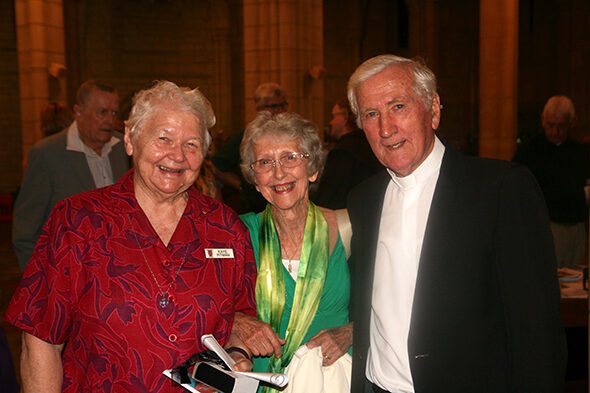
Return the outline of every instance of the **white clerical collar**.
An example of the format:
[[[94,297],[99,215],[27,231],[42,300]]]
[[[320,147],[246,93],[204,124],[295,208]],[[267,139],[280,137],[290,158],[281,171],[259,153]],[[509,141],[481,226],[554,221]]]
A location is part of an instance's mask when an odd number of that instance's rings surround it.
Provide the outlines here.
[[[403,177],[398,177],[392,170],[387,169],[393,181],[399,188],[406,189],[412,188],[421,183],[422,183],[434,173],[439,171],[444,153],[445,147],[435,134],[434,146],[432,150],[423,162],[410,174]]]
[[[75,120],[68,129],[67,136],[67,141],[66,150],[81,152],[87,155],[94,156],[99,156],[95,151],[84,143],[81,139],[79,135],[79,131],[77,127],[77,123]],[[112,149],[113,146],[120,142],[120,139],[112,136],[109,142],[105,143],[103,147],[101,152],[101,156],[108,155]]]

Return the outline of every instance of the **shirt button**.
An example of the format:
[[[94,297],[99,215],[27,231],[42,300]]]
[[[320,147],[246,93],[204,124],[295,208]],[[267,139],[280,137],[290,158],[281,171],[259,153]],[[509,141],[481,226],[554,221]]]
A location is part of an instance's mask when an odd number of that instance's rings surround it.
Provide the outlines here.
[[[169,341],[174,342],[177,340],[177,336],[175,334],[171,334],[170,336],[169,334]]]
[[[171,263],[170,262],[169,260],[165,260],[164,262],[163,260],[163,266],[165,267],[169,267]]]

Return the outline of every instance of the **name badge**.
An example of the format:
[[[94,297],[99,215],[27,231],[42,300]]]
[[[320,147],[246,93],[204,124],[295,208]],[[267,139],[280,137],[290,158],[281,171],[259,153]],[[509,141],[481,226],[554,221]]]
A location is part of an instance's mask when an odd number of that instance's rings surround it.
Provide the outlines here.
[[[206,258],[234,258],[234,256],[233,249],[218,249],[214,248],[212,249],[205,249]]]

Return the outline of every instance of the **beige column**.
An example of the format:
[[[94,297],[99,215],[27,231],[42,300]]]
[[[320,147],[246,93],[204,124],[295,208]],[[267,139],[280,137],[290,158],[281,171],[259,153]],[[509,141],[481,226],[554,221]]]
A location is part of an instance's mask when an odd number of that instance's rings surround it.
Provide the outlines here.
[[[261,83],[272,81],[280,84],[286,91],[290,110],[298,113],[316,122],[321,129],[324,121],[323,116],[324,75],[323,66],[323,5],[321,0],[244,0],[244,79],[246,107],[245,113],[246,121],[251,121],[255,112],[253,97],[254,90]]]
[[[66,101],[65,79],[65,55],[64,32],[62,0],[15,0],[15,11],[20,93],[21,126],[24,157],[32,145],[43,137],[40,128],[40,109],[50,100]]]
[[[480,0],[480,67],[479,84],[480,96],[479,119],[479,156],[511,160],[516,147],[517,128],[518,70],[518,0]]]

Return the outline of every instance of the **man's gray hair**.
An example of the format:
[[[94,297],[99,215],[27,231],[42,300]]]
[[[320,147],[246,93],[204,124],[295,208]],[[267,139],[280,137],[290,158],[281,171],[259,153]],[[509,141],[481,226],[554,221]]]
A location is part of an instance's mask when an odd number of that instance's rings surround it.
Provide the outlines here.
[[[286,112],[279,114],[273,115],[268,111],[262,111],[257,114],[255,119],[247,125],[240,147],[241,162],[240,167],[243,175],[246,180],[254,185],[255,177],[250,165],[256,160],[254,153],[254,146],[260,138],[267,136],[271,136],[276,143],[286,142],[296,140],[299,148],[299,153],[306,153],[310,155],[306,163],[308,176],[310,176],[317,172],[320,173],[323,168],[325,158],[324,156],[317,126],[311,121],[304,118],[296,113]]]
[[[150,88],[142,90],[135,95],[133,99],[133,105],[128,119],[125,124],[129,129],[130,136],[132,140],[136,138],[142,127],[145,121],[159,109],[168,109],[186,112],[195,115],[200,121],[202,126],[203,140],[203,154],[207,153],[211,140],[209,129],[215,125],[216,119],[211,105],[207,98],[196,88],[180,87],[169,81],[156,81],[154,85]]]
[[[555,115],[560,115],[564,114],[568,116],[568,119],[571,125],[575,119],[575,108],[573,103],[571,99],[566,96],[557,95],[550,98],[545,105],[542,113],[544,117],[547,113],[551,113]]]
[[[356,116],[357,125],[362,128],[359,113],[359,109],[357,97],[357,91],[361,84],[368,79],[378,74],[391,66],[398,66],[405,67],[413,76],[413,87],[416,94],[418,95],[428,111],[430,110],[434,97],[437,92],[437,84],[436,77],[432,71],[420,61],[389,54],[374,57],[362,63],[354,72],[349,79],[347,87],[347,94],[351,109]]]
[[[81,84],[76,93],[76,104],[81,106],[85,106],[89,100],[90,96],[91,96],[95,89],[101,91],[113,94],[117,94],[117,90],[110,84],[104,81],[96,79],[90,79]]]

